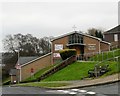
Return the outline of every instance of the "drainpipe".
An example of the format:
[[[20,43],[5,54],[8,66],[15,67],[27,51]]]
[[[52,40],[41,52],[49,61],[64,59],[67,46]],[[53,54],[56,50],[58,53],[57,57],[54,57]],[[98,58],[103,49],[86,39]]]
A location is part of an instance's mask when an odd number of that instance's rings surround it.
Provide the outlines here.
[[[51,63],[53,66],[53,43],[52,41],[51,48]]]
[[[99,54],[101,52],[100,45],[100,40],[99,43]]]

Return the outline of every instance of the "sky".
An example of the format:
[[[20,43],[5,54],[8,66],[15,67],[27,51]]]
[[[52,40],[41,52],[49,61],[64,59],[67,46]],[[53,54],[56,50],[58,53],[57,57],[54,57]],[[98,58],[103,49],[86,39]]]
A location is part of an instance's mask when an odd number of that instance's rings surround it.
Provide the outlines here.
[[[76,26],[76,30],[79,30],[86,33],[89,28],[96,28],[104,30],[108,30],[118,25],[118,1],[116,0],[108,0],[104,1],[100,0],[99,1],[95,0],[88,0],[90,1],[84,0],[80,0],[80,2],[77,0],[72,1],[72,0],[64,2],[62,1],[57,2],[53,0],[52,2],[45,0],[44,2],[40,2],[37,0],[29,0],[31,1],[25,0],[21,0],[21,2],[17,0],[10,0],[8,3],[8,0],[3,1],[5,2],[0,2],[0,11],[1,15],[0,22],[3,22],[1,23],[0,24],[0,41],[5,38],[6,35],[11,34],[18,34],[16,33],[26,34],[28,33],[39,38],[41,38],[47,36],[54,36],[54,37],[73,31],[73,28],[71,28],[75,25]],[[2,46],[3,48],[2,42],[0,42],[0,51],[2,51]]]

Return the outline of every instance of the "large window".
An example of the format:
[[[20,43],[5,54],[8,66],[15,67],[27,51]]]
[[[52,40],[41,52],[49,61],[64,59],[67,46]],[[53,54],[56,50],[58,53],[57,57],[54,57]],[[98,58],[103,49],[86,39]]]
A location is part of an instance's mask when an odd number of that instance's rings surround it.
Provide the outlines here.
[[[118,34],[114,34],[114,41],[118,41]]]
[[[83,36],[77,33],[70,35],[69,38],[69,44],[78,43],[84,44],[83,43]]]

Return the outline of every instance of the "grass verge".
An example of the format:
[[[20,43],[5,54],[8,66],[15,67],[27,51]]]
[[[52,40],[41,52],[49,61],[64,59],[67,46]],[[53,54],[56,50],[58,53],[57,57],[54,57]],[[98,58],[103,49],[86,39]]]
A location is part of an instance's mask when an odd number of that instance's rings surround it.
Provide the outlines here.
[[[60,83],[56,82],[58,83],[52,82],[35,82],[33,83],[29,83],[17,84],[17,86],[27,86],[31,87],[29,86],[36,87],[41,87],[46,88],[59,87],[70,85],[69,83]]]

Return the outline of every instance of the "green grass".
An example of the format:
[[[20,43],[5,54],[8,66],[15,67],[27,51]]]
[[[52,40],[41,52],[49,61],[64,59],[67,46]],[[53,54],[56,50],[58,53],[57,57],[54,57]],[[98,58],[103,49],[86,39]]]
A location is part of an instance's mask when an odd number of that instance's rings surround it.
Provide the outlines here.
[[[80,80],[86,77],[88,77],[88,71],[89,69],[93,69],[96,63],[97,65],[97,62],[96,62],[76,62],[59,71],[45,79],[42,81],[63,81],[76,80]],[[105,76],[120,72],[120,70],[118,70],[118,62],[109,61],[101,63],[101,65],[106,64],[108,64],[110,69],[112,69],[103,76]]]
[[[70,65],[69,65],[63,69],[59,71],[45,79],[42,81],[57,81],[72,80],[79,80],[89,75],[87,74],[88,70],[94,68],[94,65],[97,63],[95,62],[76,62],[74,63]]]
[[[19,86],[27,86],[38,87],[42,87],[47,88],[50,87],[48,88],[53,87],[60,87],[69,85],[69,83],[62,83],[48,82],[35,82],[34,83],[30,83],[18,84],[15,85]]]
[[[92,60],[96,61],[100,61],[108,59],[113,58],[117,56],[120,56],[120,49],[117,49],[109,52],[104,52],[102,55],[102,53],[94,56],[89,59],[90,60],[91,60],[94,61]],[[112,52],[114,51],[114,53]]]
[[[93,69],[95,65],[99,61],[109,59],[107,58],[112,58],[113,56],[113,52],[107,52],[109,53],[105,52],[107,53],[97,55],[89,59],[91,59],[96,60],[93,62],[76,62],[70,65],[69,65],[63,69],[59,71],[45,79],[42,81],[56,81],[71,80],[80,80],[86,77],[88,77],[88,70]],[[42,69],[35,74],[34,77],[30,77],[25,80],[26,81],[38,80],[36,79],[38,78],[43,74],[54,67],[60,64],[61,63],[56,63],[58,64],[55,64],[46,68]],[[106,63],[106,61],[101,63],[105,64],[109,64],[109,66],[111,69],[111,71],[110,71],[103,76],[105,76],[110,75],[114,73],[115,73],[119,72],[115,70],[117,70],[117,66],[116,64],[118,63],[111,61],[112,62],[107,61]],[[120,49],[116,49],[118,50],[114,50],[114,56],[119,56],[120,50]],[[99,60],[98,59],[99,57]]]
[[[57,63],[55,64],[42,69],[36,73],[35,72],[34,76],[30,77],[23,81],[28,81],[37,80],[40,76],[46,72],[59,64],[60,63]]]

